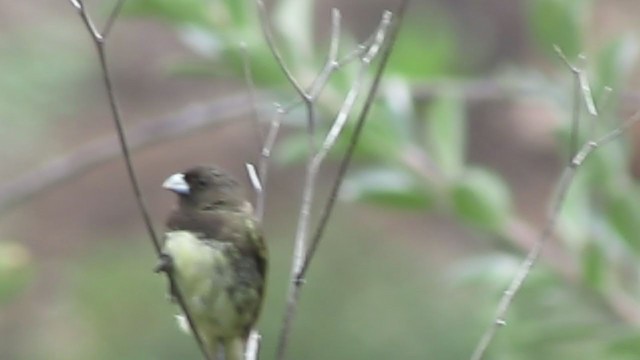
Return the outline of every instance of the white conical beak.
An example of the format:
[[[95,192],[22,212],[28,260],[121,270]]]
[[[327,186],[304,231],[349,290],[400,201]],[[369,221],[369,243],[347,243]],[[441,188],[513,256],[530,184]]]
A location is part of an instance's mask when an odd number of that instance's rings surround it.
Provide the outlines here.
[[[184,174],[180,173],[176,173],[169,177],[163,182],[162,187],[178,194],[187,195],[190,193],[190,188],[188,184],[184,178]]]

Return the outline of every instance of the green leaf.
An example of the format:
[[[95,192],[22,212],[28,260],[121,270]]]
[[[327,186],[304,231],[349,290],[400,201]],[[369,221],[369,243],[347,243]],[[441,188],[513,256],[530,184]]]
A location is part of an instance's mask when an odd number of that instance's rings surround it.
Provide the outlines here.
[[[123,14],[135,16],[153,16],[164,20],[176,25],[185,25],[189,24],[193,25],[210,26],[214,24],[216,14],[219,18],[223,15],[224,8],[221,8],[219,3],[205,0],[183,0],[179,1],[173,0],[131,0],[126,2],[123,10]]]
[[[615,355],[619,356],[624,355],[630,356],[623,359],[636,359],[638,354],[640,354],[640,333],[637,331],[633,331],[635,332],[629,333],[625,332],[609,345],[608,349],[611,355]]]
[[[235,80],[244,78],[244,61],[240,48],[221,48],[220,56],[214,57],[208,57],[203,59],[180,61],[166,66],[166,71],[174,75],[202,77],[204,76],[222,79],[231,79]],[[275,87],[286,82],[285,78],[280,71],[267,49],[262,47],[254,48],[250,46],[247,50],[251,65],[251,73],[253,82],[256,87]]]
[[[249,13],[250,9],[248,8],[253,6],[253,1],[224,0],[230,16],[233,22],[236,27],[242,27],[246,26],[250,18]]]
[[[21,245],[12,242],[0,241],[0,304],[6,303],[21,291],[29,282],[33,275],[33,271],[31,257],[27,249]]]
[[[536,40],[544,50],[548,51],[554,56],[553,46],[556,45],[563,51],[570,60],[578,56],[583,47],[582,42],[582,34],[580,20],[582,0],[535,0],[530,2],[529,20],[531,24],[533,34]]]
[[[453,75],[458,57],[457,47],[458,41],[445,15],[436,17],[432,15],[427,19],[411,20],[403,25],[403,30],[396,42],[388,67],[387,73],[404,77],[413,81],[423,80],[427,78],[436,78]],[[428,36],[425,36],[425,24],[428,24]]]
[[[372,169],[361,171],[345,180],[344,184],[342,188],[341,197],[348,200],[355,201],[366,202],[384,206],[405,209],[428,209],[433,202],[433,196],[427,189],[424,183],[419,182],[415,177],[405,171],[393,169],[385,168],[383,169]]]
[[[607,265],[606,255],[599,245],[593,242],[588,242],[582,252],[582,275],[585,282],[590,286],[597,289],[602,288],[604,283],[607,270]]]
[[[385,110],[391,114],[389,118],[394,120],[390,123],[396,128],[396,133],[402,138],[409,142],[412,137],[413,127],[413,122],[415,118],[413,95],[410,85],[407,79],[395,76],[391,76],[386,79],[383,89],[385,102]]]
[[[448,274],[455,284],[460,285],[469,285],[482,283],[490,286],[496,290],[503,290],[509,283],[518,269],[522,260],[510,254],[502,253],[495,253],[473,257],[457,262]]]
[[[302,134],[295,134],[282,139],[278,144],[275,150],[275,158],[277,162],[285,165],[289,165],[301,162],[307,159],[309,147],[308,146],[307,133]]]
[[[393,163],[397,162],[397,158],[404,148],[410,141],[406,136],[408,135],[405,129],[406,123],[406,119],[398,118],[387,105],[378,102],[374,102],[372,110],[361,133],[355,152],[355,156],[360,160],[375,160],[381,162],[388,162]],[[347,148],[354,130],[356,120],[361,110],[356,106],[349,121],[346,125],[332,152],[342,154]]]
[[[511,209],[511,204],[510,193],[505,183],[496,175],[483,169],[475,168],[467,171],[454,185],[450,192],[454,212],[457,216],[471,224],[485,230],[492,231],[501,231],[507,220]]]
[[[586,244],[591,234],[593,221],[595,215],[592,211],[590,184],[587,174],[579,169],[577,175],[574,177],[566,196],[563,202],[559,216],[557,228],[562,240],[572,249],[582,249]],[[591,166],[587,162],[584,167]],[[556,201],[553,198],[549,201]]]
[[[310,0],[282,0],[279,4],[275,12],[275,26],[284,40],[284,49],[288,49],[290,53],[295,54],[296,59],[307,61],[312,59],[314,42],[313,39],[314,14],[313,10],[314,6],[314,1]],[[331,23],[329,18],[327,23]]]
[[[635,192],[629,191],[629,193],[617,195],[608,202],[607,209],[607,220],[630,248],[634,250],[636,254],[640,254],[640,199]]]
[[[609,87],[615,90],[623,88],[636,63],[638,56],[638,40],[633,36],[624,36],[612,41],[599,52],[596,64],[596,76],[597,80],[596,84],[593,88],[595,100],[600,100],[603,98],[604,88]],[[607,104],[598,104],[602,106]]]
[[[458,176],[464,168],[465,164],[466,140],[466,117],[464,103],[459,97],[456,96],[440,97],[431,105],[426,114],[427,122],[426,131],[427,145],[434,160],[445,174],[450,177]]]

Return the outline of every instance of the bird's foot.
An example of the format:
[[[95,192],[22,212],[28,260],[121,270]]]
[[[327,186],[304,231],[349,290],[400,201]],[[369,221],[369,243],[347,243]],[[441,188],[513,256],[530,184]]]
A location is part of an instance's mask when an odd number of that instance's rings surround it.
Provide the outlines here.
[[[169,255],[165,254],[160,254],[159,257],[159,262],[153,270],[156,273],[164,272],[167,273],[173,270],[173,263],[172,259]]]
[[[172,276],[173,270],[173,263],[172,259],[169,255],[165,254],[160,254],[159,261],[158,265],[154,268],[154,272],[157,273],[163,272],[163,273],[167,274],[169,282],[168,291],[167,297],[170,302],[176,302],[176,288],[175,281]]]

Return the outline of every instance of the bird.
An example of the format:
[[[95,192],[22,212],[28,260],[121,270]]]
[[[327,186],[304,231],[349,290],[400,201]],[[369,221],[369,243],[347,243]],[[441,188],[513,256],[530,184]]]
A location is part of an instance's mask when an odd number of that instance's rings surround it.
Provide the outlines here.
[[[252,205],[247,199],[240,184],[228,173],[214,166],[195,166],[185,171],[170,175],[161,186],[177,195],[177,205],[168,215],[159,264],[156,271],[171,272],[169,294],[175,301],[177,291],[179,291],[193,321],[194,326],[204,345],[209,359],[215,359],[224,353],[224,360],[242,360],[247,339],[260,314],[265,291],[268,254],[259,221],[254,217]]]

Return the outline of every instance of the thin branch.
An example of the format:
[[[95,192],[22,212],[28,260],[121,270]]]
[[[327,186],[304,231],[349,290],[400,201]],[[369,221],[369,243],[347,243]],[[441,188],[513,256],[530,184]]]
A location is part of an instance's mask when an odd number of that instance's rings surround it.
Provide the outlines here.
[[[161,245],[153,227],[132,162],[125,131],[122,122],[122,117],[116,97],[106,57],[105,45],[106,43],[106,34],[100,34],[85,8],[82,0],[70,0],[71,4],[76,8],[92,38],[98,56],[103,77],[104,84],[108,99],[121,150],[124,160],[126,166],[127,172],[138,207],[143,219],[146,228],[157,256],[161,257]],[[173,290],[173,294],[181,307],[186,317],[192,332],[205,359],[209,359],[206,349],[194,322],[181,292],[175,284],[175,278],[170,270],[165,272]],[[122,5],[119,1],[109,20],[105,29],[108,31],[112,26]]]
[[[596,108],[591,89],[586,73],[584,69],[584,65],[580,66],[574,65],[566,56],[560,47],[554,44],[554,49],[557,54],[574,75],[577,79],[582,96],[576,97],[583,100],[588,111],[590,115],[594,116],[598,116],[598,112]],[[578,57],[583,64],[586,60],[586,57],[583,55],[579,55]]]
[[[307,165],[303,196],[296,235],[292,265],[292,280],[289,286],[287,302],[282,327],[278,344],[276,358],[281,360],[285,358],[292,323],[295,315],[303,281],[302,275],[308,266],[309,259],[306,245],[308,234],[311,207],[318,171],[325,156],[343,127],[348,114],[352,108],[361,83],[360,78],[364,76],[364,72],[360,72],[359,79],[355,82],[346,98],[333,126],[325,140],[323,148],[313,155]],[[339,188],[351,158],[375,95],[389,56],[393,46],[408,1],[403,1],[398,10],[398,18],[390,30],[389,40],[383,53],[381,62],[376,72],[375,78],[370,88],[348,149],[341,166],[342,172],[338,177],[336,186]],[[371,60],[377,53],[385,37],[385,33],[390,19],[390,13],[386,13],[376,34],[376,40],[369,48],[367,54],[362,60],[362,67],[366,67],[370,64]],[[322,229],[326,224],[326,218],[324,223]]]
[[[314,128],[315,118],[314,103],[328,82],[333,73],[352,61],[356,59],[367,51],[375,35],[368,39],[340,60],[338,57],[341,13],[336,9],[332,9],[332,24],[329,54],[327,60],[319,74],[313,81],[308,92],[302,88],[284,63],[283,59],[275,45],[272,32],[268,22],[268,16],[262,1],[256,0],[266,40],[271,52],[284,73],[299,94],[298,99],[286,105],[275,104],[276,111],[272,119],[264,141],[258,166],[258,176],[264,189],[268,178],[268,169],[270,158],[278,136],[284,116],[301,104],[305,105],[308,117],[309,141],[310,154],[314,153]],[[258,218],[262,218],[266,199],[266,192],[259,198],[256,205],[256,213]]]
[[[102,31],[102,34],[104,38],[108,38],[108,37],[115,22],[115,21],[121,12],[123,6],[126,0],[118,0],[118,1],[115,6],[112,10],[108,18]]]
[[[261,144],[265,142],[264,136],[265,136],[262,130],[260,114],[258,108],[257,95],[252,73],[250,59],[246,43],[241,43],[240,47],[243,60],[243,70],[248,93],[251,106],[251,111],[256,134],[258,139],[257,144]]]
[[[269,17],[265,6],[263,0],[256,0],[257,7],[264,36],[268,46],[279,67],[301,98],[305,101],[309,101],[309,96],[293,75],[285,63],[283,58],[275,43],[274,36],[269,21]]]
[[[569,149],[569,160],[570,162],[578,150],[578,146],[580,135],[579,128],[582,108],[581,103],[584,102],[588,112],[592,117],[596,118],[598,113],[584,66],[577,66],[570,62],[560,47],[556,45],[554,49],[560,58],[565,64],[571,72],[574,78],[573,103],[572,110],[571,135]],[[579,58],[583,64],[586,59],[582,54]]]
[[[269,161],[278,136],[282,121],[285,114],[280,106],[276,104],[276,112],[273,117],[271,122],[260,154],[260,158],[258,168],[258,177],[260,180],[263,188],[265,188],[268,179]],[[266,194],[264,191],[260,197],[259,195],[256,207],[256,217],[261,220],[264,216],[266,200]]]
[[[255,134],[257,138],[256,144],[264,144],[266,140],[262,129],[255,91],[255,87],[251,70],[249,55],[245,43],[240,44],[243,61],[243,67],[246,85],[249,94],[252,112],[252,117],[255,130]],[[249,176],[255,191],[256,201],[255,214],[257,219],[261,221],[264,215],[264,210],[266,199],[266,193],[263,188],[261,177],[253,164],[246,164]],[[264,175],[266,179],[267,164],[266,159],[263,165],[262,163],[263,155],[261,150],[260,155],[261,169],[264,165]],[[272,140],[275,141],[275,136]]]
[[[558,183],[555,196],[548,214],[546,224],[539,238],[520,266],[514,278],[505,292],[498,305],[494,321],[484,334],[471,357],[471,360],[481,360],[499,328],[506,325],[506,314],[519,290],[530,273],[532,268],[538,260],[541,251],[547,241],[552,235],[566,196],[576,174],[578,170],[590,155],[598,148],[612,141],[623,134],[626,130],[640,121],[640,112],[637,112],[621,126],[595,141],[590,141],[583,145],[581,149],[573,158],[571,162],[564,170]]]
[[[264,198],[265,191],[259,176],[258,171],[254,165],[250,163],[246,163],[245,165],[248,177],[253,188],[256,196],[256,202],[255,217],[261,222],[263,218]]]
[[[329,195],[328,200],[323,209],[318,226],[316,228],[302,266],[296,274],[296,283],[302,284],[311,261],[314,256],[331,214],[354,152],[359,140],[371,107],[377,93],[377,89],[399,31],[404,15],[408,1],[403,1],[398,9],[395,21],[395,25],[389,30],[387,46],[384,50],[380,64],[363,108],[359,116],[353,133],[351,137],[345,154],[340,164],[339,170]],[[374,43],[369,51],[363,60],[366,64],[373,58],[384,41],[384,35],[391,20],[391,13],[387,12],[383,17],[381,24],[377,33],[378,42]],[[332,146],[335,139],[331,139],[331,130],[323,148],[327,151]],[[351,105],[342,109],[338,116],[337,123],[341,117],[345,118],[348,110]]]
[[[330,42],[330,48],[326,62],[323,68],[310,87],[309,94],[310,98],[314,100],[321,94],[331,75],[339,66],[338,59],[341,23],[341,15],[339,10],[333,7],[332,12],[332,22]]]

